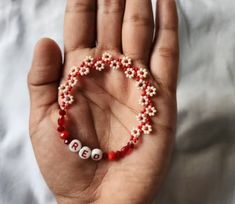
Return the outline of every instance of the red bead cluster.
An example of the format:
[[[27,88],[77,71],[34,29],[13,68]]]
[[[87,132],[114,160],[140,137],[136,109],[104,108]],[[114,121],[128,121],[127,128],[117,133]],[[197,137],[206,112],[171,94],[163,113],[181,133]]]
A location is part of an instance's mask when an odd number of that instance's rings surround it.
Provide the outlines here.
[[[143,106],[143,110],[137,115],[137,119],[140,124],[132,129],[130,138],[127,144],[118,151],[111,151],[103,154],[103,159],[113,160],[117,160],[122,158],[130,153],[138,142],[142,134],[150,134],[152,131],[152,122],[151,117],[156,116],[156,111],[152,98],[156,93],[156,89],[150,82],[148,78],[148,73],[146,69],[137,67],[132,65],[131,59],[125,56],[121,58],[115,58],[108,53],[104,53],[101,57],[95,59],[90,56],[86,57],[84,61],[80,65],[76,67],[72,67],[67,78],[65,83],[60,85],[59,90],[59,104],[61,108],[59,111],[58,126],[57,130],[58,130],[60,138],[63,139],[65,144],[70,144],[70,135],[68,131],[65,127],[66,117],[67,111],[71,106],[74,100],[72,93],[78,82],[79,78],[88,75],[92,69],[93,70],[102,71],[108,68],[115,70],[119,70],[123,71],[127,78],[135,80],[137,88],[141,90],[139,104]]]

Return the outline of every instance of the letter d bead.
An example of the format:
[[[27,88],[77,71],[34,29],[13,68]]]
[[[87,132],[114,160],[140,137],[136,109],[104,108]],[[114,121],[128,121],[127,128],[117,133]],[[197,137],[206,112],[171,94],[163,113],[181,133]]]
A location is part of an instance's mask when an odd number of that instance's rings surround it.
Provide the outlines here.
[[[94,161],[98,161],[102,159],[103,152],[99,149],[93,149],[91,153],[91,157]]]

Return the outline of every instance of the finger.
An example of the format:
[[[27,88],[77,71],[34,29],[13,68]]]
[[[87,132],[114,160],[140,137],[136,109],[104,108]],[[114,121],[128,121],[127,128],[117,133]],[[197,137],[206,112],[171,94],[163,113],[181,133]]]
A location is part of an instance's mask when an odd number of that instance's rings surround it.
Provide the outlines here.
[[[122,39],[123,53],[128,56],[135,60],[137,60],[146,64],[148,62],[150,50],[152,42],[154,25],[153,15],[151,1],[149,0],[126,0],[126,4],[124,18],[122,35]]]
[[[74,50],[78,48],[90,47],[94,47],[95,45],[96,31],[95,33],[96,15],[96,0],[67,0],[67,4],[65,13],[64,26],[64,35],[65,51],[68,52]]]
[[[32,109],[35,110],[38,108],[46,108],[48,107],[57,101],[57,94],[58,84],[61,77],[62,62],[62,58],[60,49],[54,41],[50,39],[45,38],[40,40],[37,44],[35,48],[32,65],[31,69],[28,75],[28,85],[30,94],[31,104]]]
[[[121,50],[121,37],[122,23],[124,11],[125,4],[125,0],[98,0],[98,10],[97,19],[98,17],[97,23],[98,21],[97,30],[98,30],[97,37],[97,47],[103,49],[116,49]]]
[[[156,37],[151,62],[151,71],[156,80],[159,80],[161,84],[165,86],[170,92],[171,90],[174,94],[176,90],[177,77],[178,69],[179,54],[178,37],[178,21],[176,5],[175,0],[159,0],[157,4],[157,14],[158,34]]]

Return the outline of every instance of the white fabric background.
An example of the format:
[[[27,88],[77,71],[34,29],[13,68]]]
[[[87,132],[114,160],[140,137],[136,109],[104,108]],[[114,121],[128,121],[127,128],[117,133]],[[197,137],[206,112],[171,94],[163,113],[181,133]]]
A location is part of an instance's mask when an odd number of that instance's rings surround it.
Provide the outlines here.
[[[181,61],[178,89],[178,129],[175,149],[168,177],[156,201],[159,204],[235,204],[235,73],[235,0],[179,0],[178,5],[180,21]],[[0,204],[51,204],[55,202],[40,174],[32,150],[28,135],[28,114],[29,102],[26,83],[26,77],[31,61],[33,46],[39,38],[48,36],[54,39],[63,47],[62,41],[63,37],[63,12],[65,4],[65,0],[58,1],[52,0],[43,1],[39,0],[0,0]]]

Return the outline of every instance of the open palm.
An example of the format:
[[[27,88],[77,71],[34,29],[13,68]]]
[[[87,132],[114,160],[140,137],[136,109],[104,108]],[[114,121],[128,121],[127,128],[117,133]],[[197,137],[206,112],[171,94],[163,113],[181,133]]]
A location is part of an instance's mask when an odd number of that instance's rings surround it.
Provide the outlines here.
[[[31,102],[30,125],[30,133],[33,146],[40,169],[48,185],[59,203],[144,203],[151,202],[159,187],[164,177],[169,159],[174,139],[176,116],[176,86],[178,62],[177,12],[174,0],[158,0],[156,23],[157,22],[155,39],[153,40],[154,25],[151,1],[135,0],[118,1],[112,0],[82,0],[68,0],[65,16],[65,54],[63,63],[61,52],[57,44],[49,39],[41,39],[36,46],[32,67],[28,78]],[[70,67],[78,64],[88,55],[96,57],[102,55],[106,50],[116,56],[126,55],[132,58],[135,64],[148,68],[150,77],[158,87],[158,95],[155,101],[159,113],[153,124],[154,132],[149,136],[145,136],[136,150],[126,157],[118,161],[107,161],[95,162],[91,160],[82,160],[75,154],[71,154],[66,145],[57,137],[58,97],[58,87],[60,83],[66,76]],[[139,93],[132,81],[126,79],[121,71],[108,71],[104,73],[93,73],[80,82],[78,91],[75,96],[76,103],[70,110],[70,121],[69,129],[72,135],[83,143],[93,148],[97,147],[103,150],[117,150],[129,140],[129,131],[135,122],[135,115],[139,110],[138,99]]]

